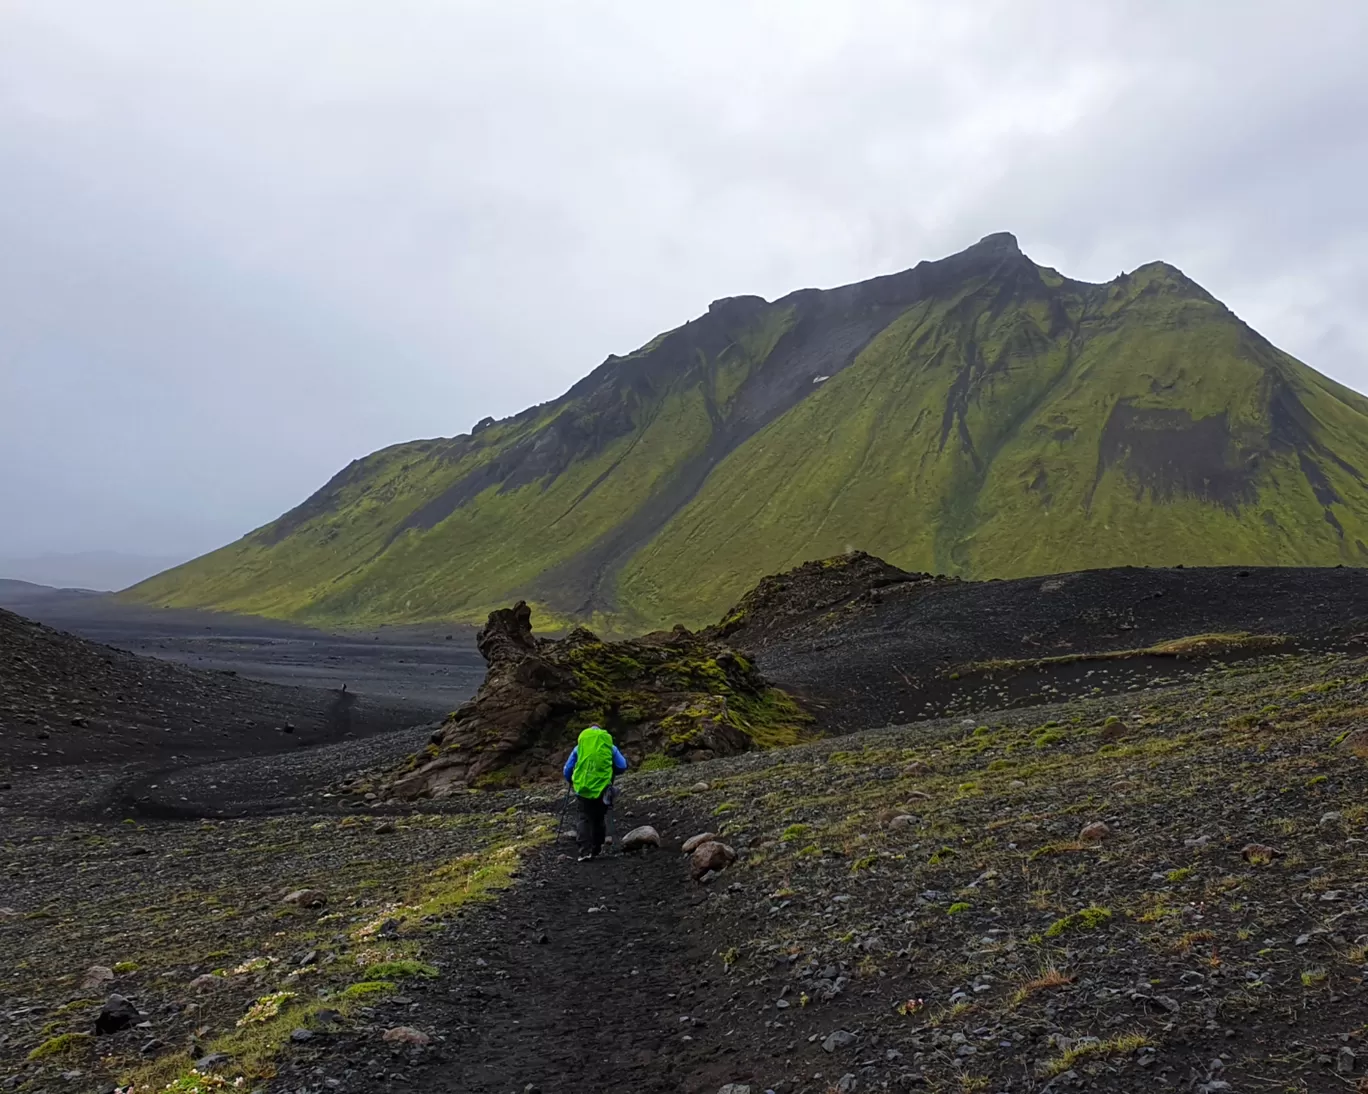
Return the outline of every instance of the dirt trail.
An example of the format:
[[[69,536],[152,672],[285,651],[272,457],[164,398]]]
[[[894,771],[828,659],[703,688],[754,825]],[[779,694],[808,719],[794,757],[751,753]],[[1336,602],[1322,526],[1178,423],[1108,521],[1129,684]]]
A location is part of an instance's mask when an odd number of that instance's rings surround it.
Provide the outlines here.
[[[424,1050],[378,1051],[374,1034],[344,1034],[285,1063],[273,1091],[313,1089],[321,1066],[340,1091],[402,1091],[411,1094],[521,1094],[530,1084],[545,1094],[581,1094],[585,1091],[628,1090],[644,1094],[716,1089],[729,1079],[728,1048],[708,970],[721,970],[697,907],[707,896],[689,880],[679,844],[693,831],[686,822],[623,816],[618,821],[620,834],[636,823],[658,823],[665,837],[662,850],[576,863],[569,838],[542,850],[527,863],[518,884],[494,905],[471,912],[429,952],[442,975],[426,987],[406,987],[404,998],[376,1007],[375,1024],[416,1026],[443,1040]]]

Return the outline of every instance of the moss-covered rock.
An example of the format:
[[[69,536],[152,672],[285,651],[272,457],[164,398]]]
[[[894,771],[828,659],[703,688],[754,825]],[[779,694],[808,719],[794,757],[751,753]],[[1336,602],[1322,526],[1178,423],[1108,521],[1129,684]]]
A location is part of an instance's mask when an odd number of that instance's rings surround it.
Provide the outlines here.
[[[605,642],[586,628],[576,628],[560,641],[533,636],[530,608],[524,602],[492,613],[478,637],[479,647],[488,664],[487,678],[475,697],[451,715],[430,746],[382,784],[385,795],[403,799],[442,797],[467,788],[491,789],[555,777],[581,729],[594,724],[607,728],[630,758],[639,763],[649,755],[671,762],[694,761],[799,741],[812,720],[790,696],[770,686],[749,660],[713,634],[695,634],[682,627],[628,641]]]

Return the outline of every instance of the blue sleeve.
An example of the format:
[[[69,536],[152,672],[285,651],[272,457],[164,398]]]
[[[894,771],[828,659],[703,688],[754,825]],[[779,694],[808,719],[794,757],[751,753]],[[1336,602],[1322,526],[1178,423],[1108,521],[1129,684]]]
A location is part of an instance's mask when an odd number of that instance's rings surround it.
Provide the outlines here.
[[[613,747],[613,764],[616,771],[625,772],[628,768],[628,763],[626,759],[615,744]]]
[[[563,767],[563,777],[567,782],[572,779],[574,769],[576,765],[578,756],[578,748],[575,746]]]

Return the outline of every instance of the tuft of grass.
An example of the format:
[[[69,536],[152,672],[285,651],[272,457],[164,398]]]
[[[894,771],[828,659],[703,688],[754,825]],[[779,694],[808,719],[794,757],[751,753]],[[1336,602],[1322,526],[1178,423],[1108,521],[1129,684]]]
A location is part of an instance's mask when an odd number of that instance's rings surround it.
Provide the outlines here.
[[[1078,929],[1090,930],[1099,928],[1111,920],[1113,914],[1108,907],[1090,906],[1055,921],[1044,932],[1047,938],[1059,937],[1067,931]]]
[[[1052,965],[1044,968],[1040,974],[1021,985],[1012,997],[1012,1005],[1018,1006],[1036,992],[1057,990],[1073,983],[1077,979]]]
[[[439,975],[436,967],[414,960],[399,960],[377,963],[366,968],[367,978],[372,981],[395,981],[418,978],[433,979]]]
[[[91,1034],[80,1032],[68,1032],[50,1038],[33,1049],[28,1055],[29,1061],[38,1061],[46,1059],[74,1057],[87,1054],[93,1047],[93,1038]]]
[[[1043,1063],[1040,1070],[1043,1077],[1052,1078],[1070,1070],[1082,1060],[1096,1056],[1128,1055],[1150,1045],[1152,1041],[1141,1032],[1116,1035],[1107,1039],[1085,1041],[1070,1048]]]
[[[363,1000],[397,992],[397,984],[391,981],[369,980],[353,984],[344,989],[340,994],[341,998],[349,1000]]]

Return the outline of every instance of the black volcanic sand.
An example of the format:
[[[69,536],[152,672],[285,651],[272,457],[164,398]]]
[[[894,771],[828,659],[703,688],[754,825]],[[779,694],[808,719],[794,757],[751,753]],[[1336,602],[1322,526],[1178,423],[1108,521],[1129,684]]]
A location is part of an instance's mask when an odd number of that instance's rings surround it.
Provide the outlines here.
[[[1213,632],[1288,636],[1291,650],[1347,648],[1361,642],[1368,629],[1368,570],[1357,568],[1254,568],[1126,568],[1006,581],[948,583],[910,582],[887,586],[771,628],[762,620],[750,621],[729,640],[756,653],[756,663],[769,678],[808,701],[828,731],[845,732],[978,709],[1029,705],[1172,682],[1201,670],[1212,658],[1177,659],[1139,656],[1119,661],[1060,663],[987,672],[974,666],[998,659],[1030,661],[1107,651],[1140,650],[1166,641]],[[1237,651],[1214,658],[1228,662],[1245,656]]]
[[[187,1066],[219,1037],[234,1037],[254,1000],[282,990],[345,1013],[291,1012],[271,1080],[257,1069],[242,1090],[504,1094],[621,1089],[715,1094],[728,1081],[789,1094],[912,1089],[985,1091],[1351,1089],[1368,1067],[1368,880],[1360,835],[1368,818],[1368,663],[1354,641],[1368,615],[1365,574],[1349,571],[1134,571],[1012,582],[890,588],[830,610],[753,643],[767,672],[854,722],[914,724],[625,778],[618,832],[648,820],[662,831],[663,851],[578,865],[555,833],[557,789],[473,793],[405,810],[315,792],[347,771],[385,765],[426,739],[415,707],[360,695],[348,729],[332,714],[341,692],[292,688],[141,658],[0,614],[0,786],[6,855],[0,866],[0,1081],[21,1094],[97,1090],[151,1060]],[[1287,635],[1282,648],[1188,663],[1153,657],[1030,667],[990,680],[972,662],[1123,650],[1213,630]],[[437,879],[468,889],[486,866],[520,862],[498,901],[389,921],[417,881]],[[702,886],[692,883],[678,844],[706,827],[740,851],[739,863]],[[346,665],[372,647],[246,623],[244,659],[321,640]],[[82,1040],[109,990],[134,999],[150,1026]],[[430,966],[357,1003],[342,999],[378,956]],[[170,624],[141,643],[208,657],[205,641]],[[414,1026],[430,1043],[415,1048],[382,1038],[392,1026]],[[397,644],[460,651],[460,638],[408,636]],[[912,705],[929,697],[955,717],[917,722]],[[326,904],[286,905],[284,891],[317,887]],[[114,981],[82,988],[89,965],[115,968]],[[400,689],[410,671],[411,649],[393,659]],[[1110,834],[1084,841],[1081,828],[1100,820]],[[1240,853],[1247,843],[1269,845],[1267,858]]]
[[[48,601],[75,628],[121,644],[117,646],[82,639],[0,609],[0,811],[122,811],[130,815],[218,815],[273,810],[355,770],[392,761],[420,746],[433,725],[474,691],[484,669],[466,634],[423,640],[414,636],[334,636],[247,619],[101,610],[102,598],[68,598]],[[181,780],[195,785],[194,797],[181,793]],[[312,686],[266,682],[276,680],[309,680]],[[154,651],[162,656],[138,656],[125,647]],[[316,686],[330,679],[342,681],[335,689]],[[205,617],[219,629],[204,633]],[[226,762],[230,775],[217,775]]]

